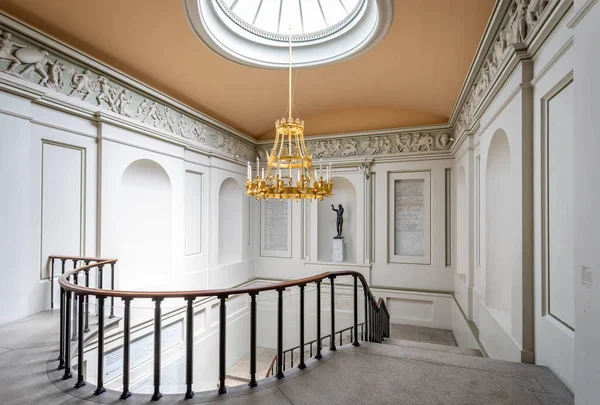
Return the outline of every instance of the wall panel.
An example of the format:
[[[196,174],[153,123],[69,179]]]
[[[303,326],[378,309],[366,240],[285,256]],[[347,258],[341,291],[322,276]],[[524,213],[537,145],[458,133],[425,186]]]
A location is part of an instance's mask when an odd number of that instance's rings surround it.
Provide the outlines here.
[[[49,277],[47,266],[47,257],[52,254],[73,255],[83,254],[85,233],[85,163],[86,155],[85,150],[79,147],[42,140],[42,146],[41,219],[41,278]]]
[[[185,206],[185,254],[188,255],[202,254],[202,174],[189,171],[186,171],[185,180],[186,185]]]

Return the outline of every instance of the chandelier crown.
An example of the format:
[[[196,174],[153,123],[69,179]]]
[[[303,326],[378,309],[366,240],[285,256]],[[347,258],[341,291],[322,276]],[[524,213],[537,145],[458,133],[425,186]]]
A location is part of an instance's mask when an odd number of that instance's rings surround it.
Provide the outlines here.
[[[331,164],[323,171],[322,158],[319,165],[319,170],[312,168],[312,156],[306,147],[304,139],[304,121],[297,118],[292,118],[292,75],[291,52],[291,35],[290,33],[289,50],[290,59],[289,66],[289,93],[288,118],[284,117],[275,121],[276,133],[273,147],[267,157],[266,167],[261,167],[258,156],[256,163],[256,176],[252,179],[252,167],[248,161],[247,170],[246,195],[261,199],[277,198],[282,199],[299,199],[319,200],[332,195],[332,187]]]

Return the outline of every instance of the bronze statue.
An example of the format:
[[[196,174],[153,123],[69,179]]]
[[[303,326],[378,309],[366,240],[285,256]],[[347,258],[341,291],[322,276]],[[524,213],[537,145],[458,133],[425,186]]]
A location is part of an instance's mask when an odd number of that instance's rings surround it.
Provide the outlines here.
[[[343,220],[343,216],[344,210],[341,204],[338,205],[338,209],[335,209],[334,205],[332,204],[331,203],[332,211],[336,211],[337,215],[336,226],[337,232],[337,236],[333,238],[338,239],[344,238],[342,236]]]

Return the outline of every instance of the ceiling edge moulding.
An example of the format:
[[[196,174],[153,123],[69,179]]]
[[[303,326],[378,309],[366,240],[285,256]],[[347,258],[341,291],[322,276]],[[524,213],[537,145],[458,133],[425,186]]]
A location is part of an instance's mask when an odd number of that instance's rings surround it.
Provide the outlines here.
[[[517,64],[519,60],[531,58],[547,37],[563,15],[568,11],[572,4],[572,0],[503,0],[498,4],[490,21],[483,40],[480,44],[468,76],[465,81],[450,121],[456,141],[452,149],[453,154],[467,135],[473,134],[478,120],[489,103],[500,89],[502,85]]]
[[[191,29],[206,46],[223,57],[237,63],[254,67],[281,69],[287,68],[287,44],[290,22],[282,20],[282,13],[279,12],[278,32],[270,32],[238,17],[233,9],[221,0],[182,0],[186,16]],[[330,64],[356,56],[372,48],[384,38],[391,27],[394,13],[394,0],[357,0],[355,7],[348,11],[347,16],[337,23],[325,26],[315,32],[303,32],[296,27],[291,28],[294,32],[291,38],[295,45],[294,68],[300,68]],[[257,17],[263,3],[258,2]]]
[[[333,159],[344,158],[357,158],[355,157],[378,159],[382,157],[391,158],[400,158],[419,155],[431,157],[437,154],[448,154],[454,141],[453,132],[447,128],[442,130],[424,131],[404,131],[391,134],[372,136],[358,136],[331,138],[324,138],[315,140],[311,139],[306,141],[306,145],[313,158]],[[258,157],[262,159],[266,158],[267,152],[272,148],[273,142],[258,145],[257,150]]]
[[[139,127],[146,128],[150,132],[163,133],[166,140],[176,140],[182,144],[189,144],[193,149],[210,154],[215,151],[228,157],[244,162],[255,157],[255,140],[117,71],[47,36],[0,12],[0,33],[4,45],[0,53],[0,71],[21,89],[35,87],[34,93],[58,100],[60,104],[79,107],[80,114],[86,110],[99,117],[114,116],[117,122],[128,123],[131,128]]]

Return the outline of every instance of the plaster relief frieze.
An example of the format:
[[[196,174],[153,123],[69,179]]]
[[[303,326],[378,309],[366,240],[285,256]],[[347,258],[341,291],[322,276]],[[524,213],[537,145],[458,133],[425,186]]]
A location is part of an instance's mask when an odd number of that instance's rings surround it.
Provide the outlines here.
[[[502,65],[509,54],[508,49],[514,45],[527,43],[529,34],[542,18],[544,11],[548,8],[549,0],[513,0],[501,26],[488,52],[476,78],[460,111],[454,127],[454,133],[457,140],[463,132],[472,128],[479,105],[485,98],[500,72]]]
[[[454,139],[450,131],[438,131],[436,132],[421,132],[399,133],[390,135],[370,136],[359,136],[351,138],[324,139],[313,141],[307,140],[306,145],[314,158],[338,158],[359,156],[361,157],[406,155],[407,154],[439,152],[449,151]],[[266,154],[273,146],[263,146],[258,148],[258,154],[261,159],[266,158]]]
[[[156,101],[148,97],[140,91],[128,88],[107,75],[98,73],[91,69],[75,63],[69,58],[38,46],[19,33],[9,31],[5,26],[0,26],[0,71],[62,94],[88,103],[95,107],[107,110],[113,113],[166,132],[177,137],[187,140],[192,145],[197,145],[204,149],[208,148],[246,160],[252,160],[255,156],[255,147],[249,142],[216,128],[170,106]]]

